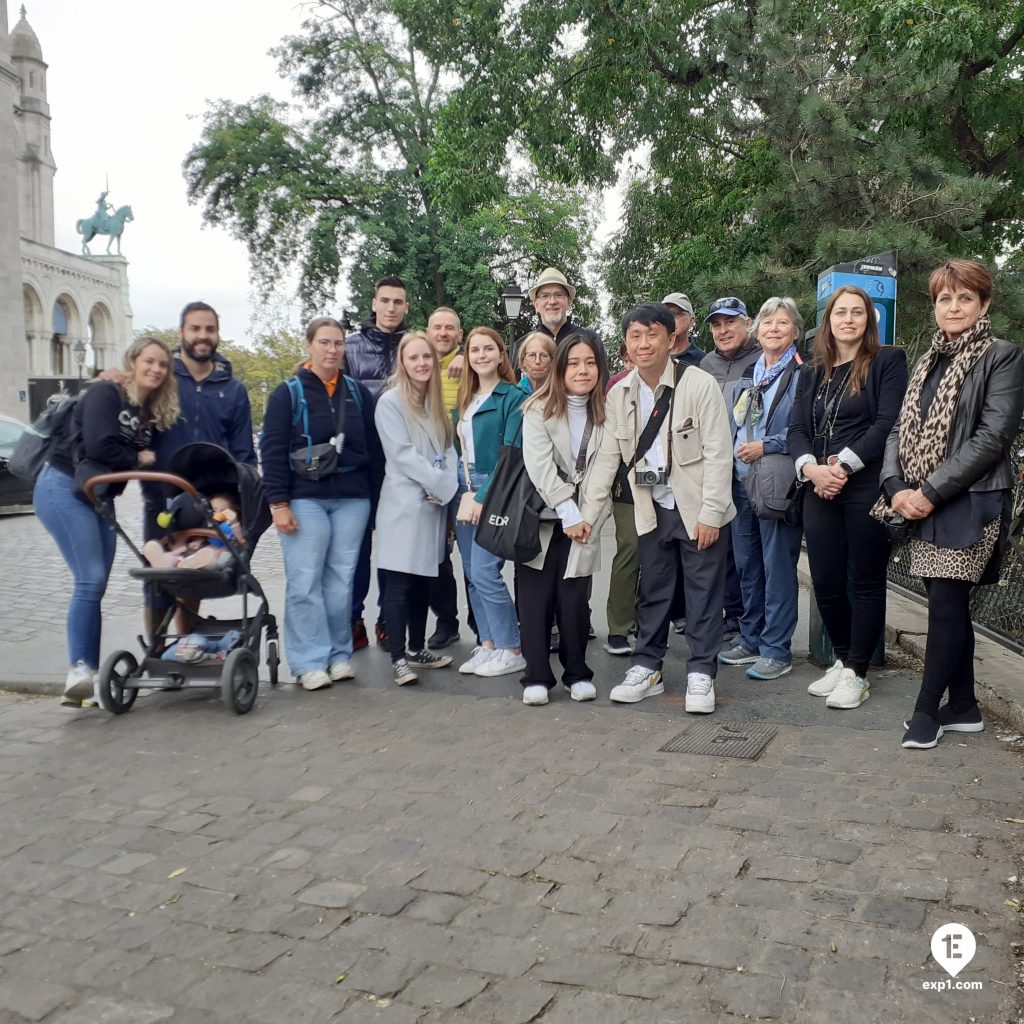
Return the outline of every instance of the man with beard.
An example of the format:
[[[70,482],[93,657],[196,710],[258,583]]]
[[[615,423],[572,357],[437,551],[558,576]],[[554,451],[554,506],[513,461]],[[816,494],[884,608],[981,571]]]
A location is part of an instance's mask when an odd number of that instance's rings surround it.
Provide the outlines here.
[[[568,312],[575,298],[576,288],[569,284],[564,274],[554,267],[546,268],[528,293],[540,320],[539,330],[551,336],[556,344],[579,327],[568,316]]]

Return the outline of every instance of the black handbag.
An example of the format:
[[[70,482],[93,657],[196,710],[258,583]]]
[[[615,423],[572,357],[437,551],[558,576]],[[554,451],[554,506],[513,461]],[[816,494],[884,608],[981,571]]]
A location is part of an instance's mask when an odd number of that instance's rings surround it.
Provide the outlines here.
[[[308,408],[299,378],[292,378],[285,382],[291,391],[294,412],[293,423],[302,422],[302,432],[307,444],[289,452],[290,468],[300,477],[307,480],[318,481],[339,471],[338,463],[345,439],[346,405],[348,393],[344,375],[340,375],[336,391],[336,412],[335,437],[328,443],[312,444],[310,434]]]
[[[521,447],[506,445],[501,448],[498,460],[492,475],[475,534],[475,542],[492,554],[507,561],[528,562],[540,555],[542,547],[540,537],[540,515],[545,506],[527,472]]]

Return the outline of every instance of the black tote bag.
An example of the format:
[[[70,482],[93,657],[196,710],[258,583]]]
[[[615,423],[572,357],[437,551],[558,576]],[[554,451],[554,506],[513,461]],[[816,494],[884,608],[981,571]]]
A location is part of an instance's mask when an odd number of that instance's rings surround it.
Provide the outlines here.
[[[541,553],[540,531],[540,514],[545,505],[529,477],[520,447],[506,445],[501,448],[482,509],[475,537],[476,543],[489,552],[505,560],[520,562],[530,561]]]

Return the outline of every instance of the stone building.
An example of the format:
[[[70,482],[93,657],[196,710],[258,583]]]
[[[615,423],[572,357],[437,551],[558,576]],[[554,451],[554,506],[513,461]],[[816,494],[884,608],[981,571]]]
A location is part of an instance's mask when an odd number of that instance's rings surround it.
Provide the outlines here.
[[[133,334],[126,261],[122,256],[83,256],[55,248],[53,186],[56,164],[51,146],[51,121],[47,95],[47,68],[38,38],[27,20],[24,6],[18,23],[8,32],[7,0],[0,0],[0,412],[28,420],[48,397],[63,386],[74,391],[77,381],[93,366],[101,369],[118,363]]]

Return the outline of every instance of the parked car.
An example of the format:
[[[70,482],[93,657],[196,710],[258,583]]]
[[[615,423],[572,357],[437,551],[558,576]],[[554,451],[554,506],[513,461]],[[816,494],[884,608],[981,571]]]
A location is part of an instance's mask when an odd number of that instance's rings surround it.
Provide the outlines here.
[[[0,415],[0,514],[32,511],[34,482],[22,480],[14,476],[8,471],[7,463],[19,438],[26,428],[24,424],[14,418]]]

